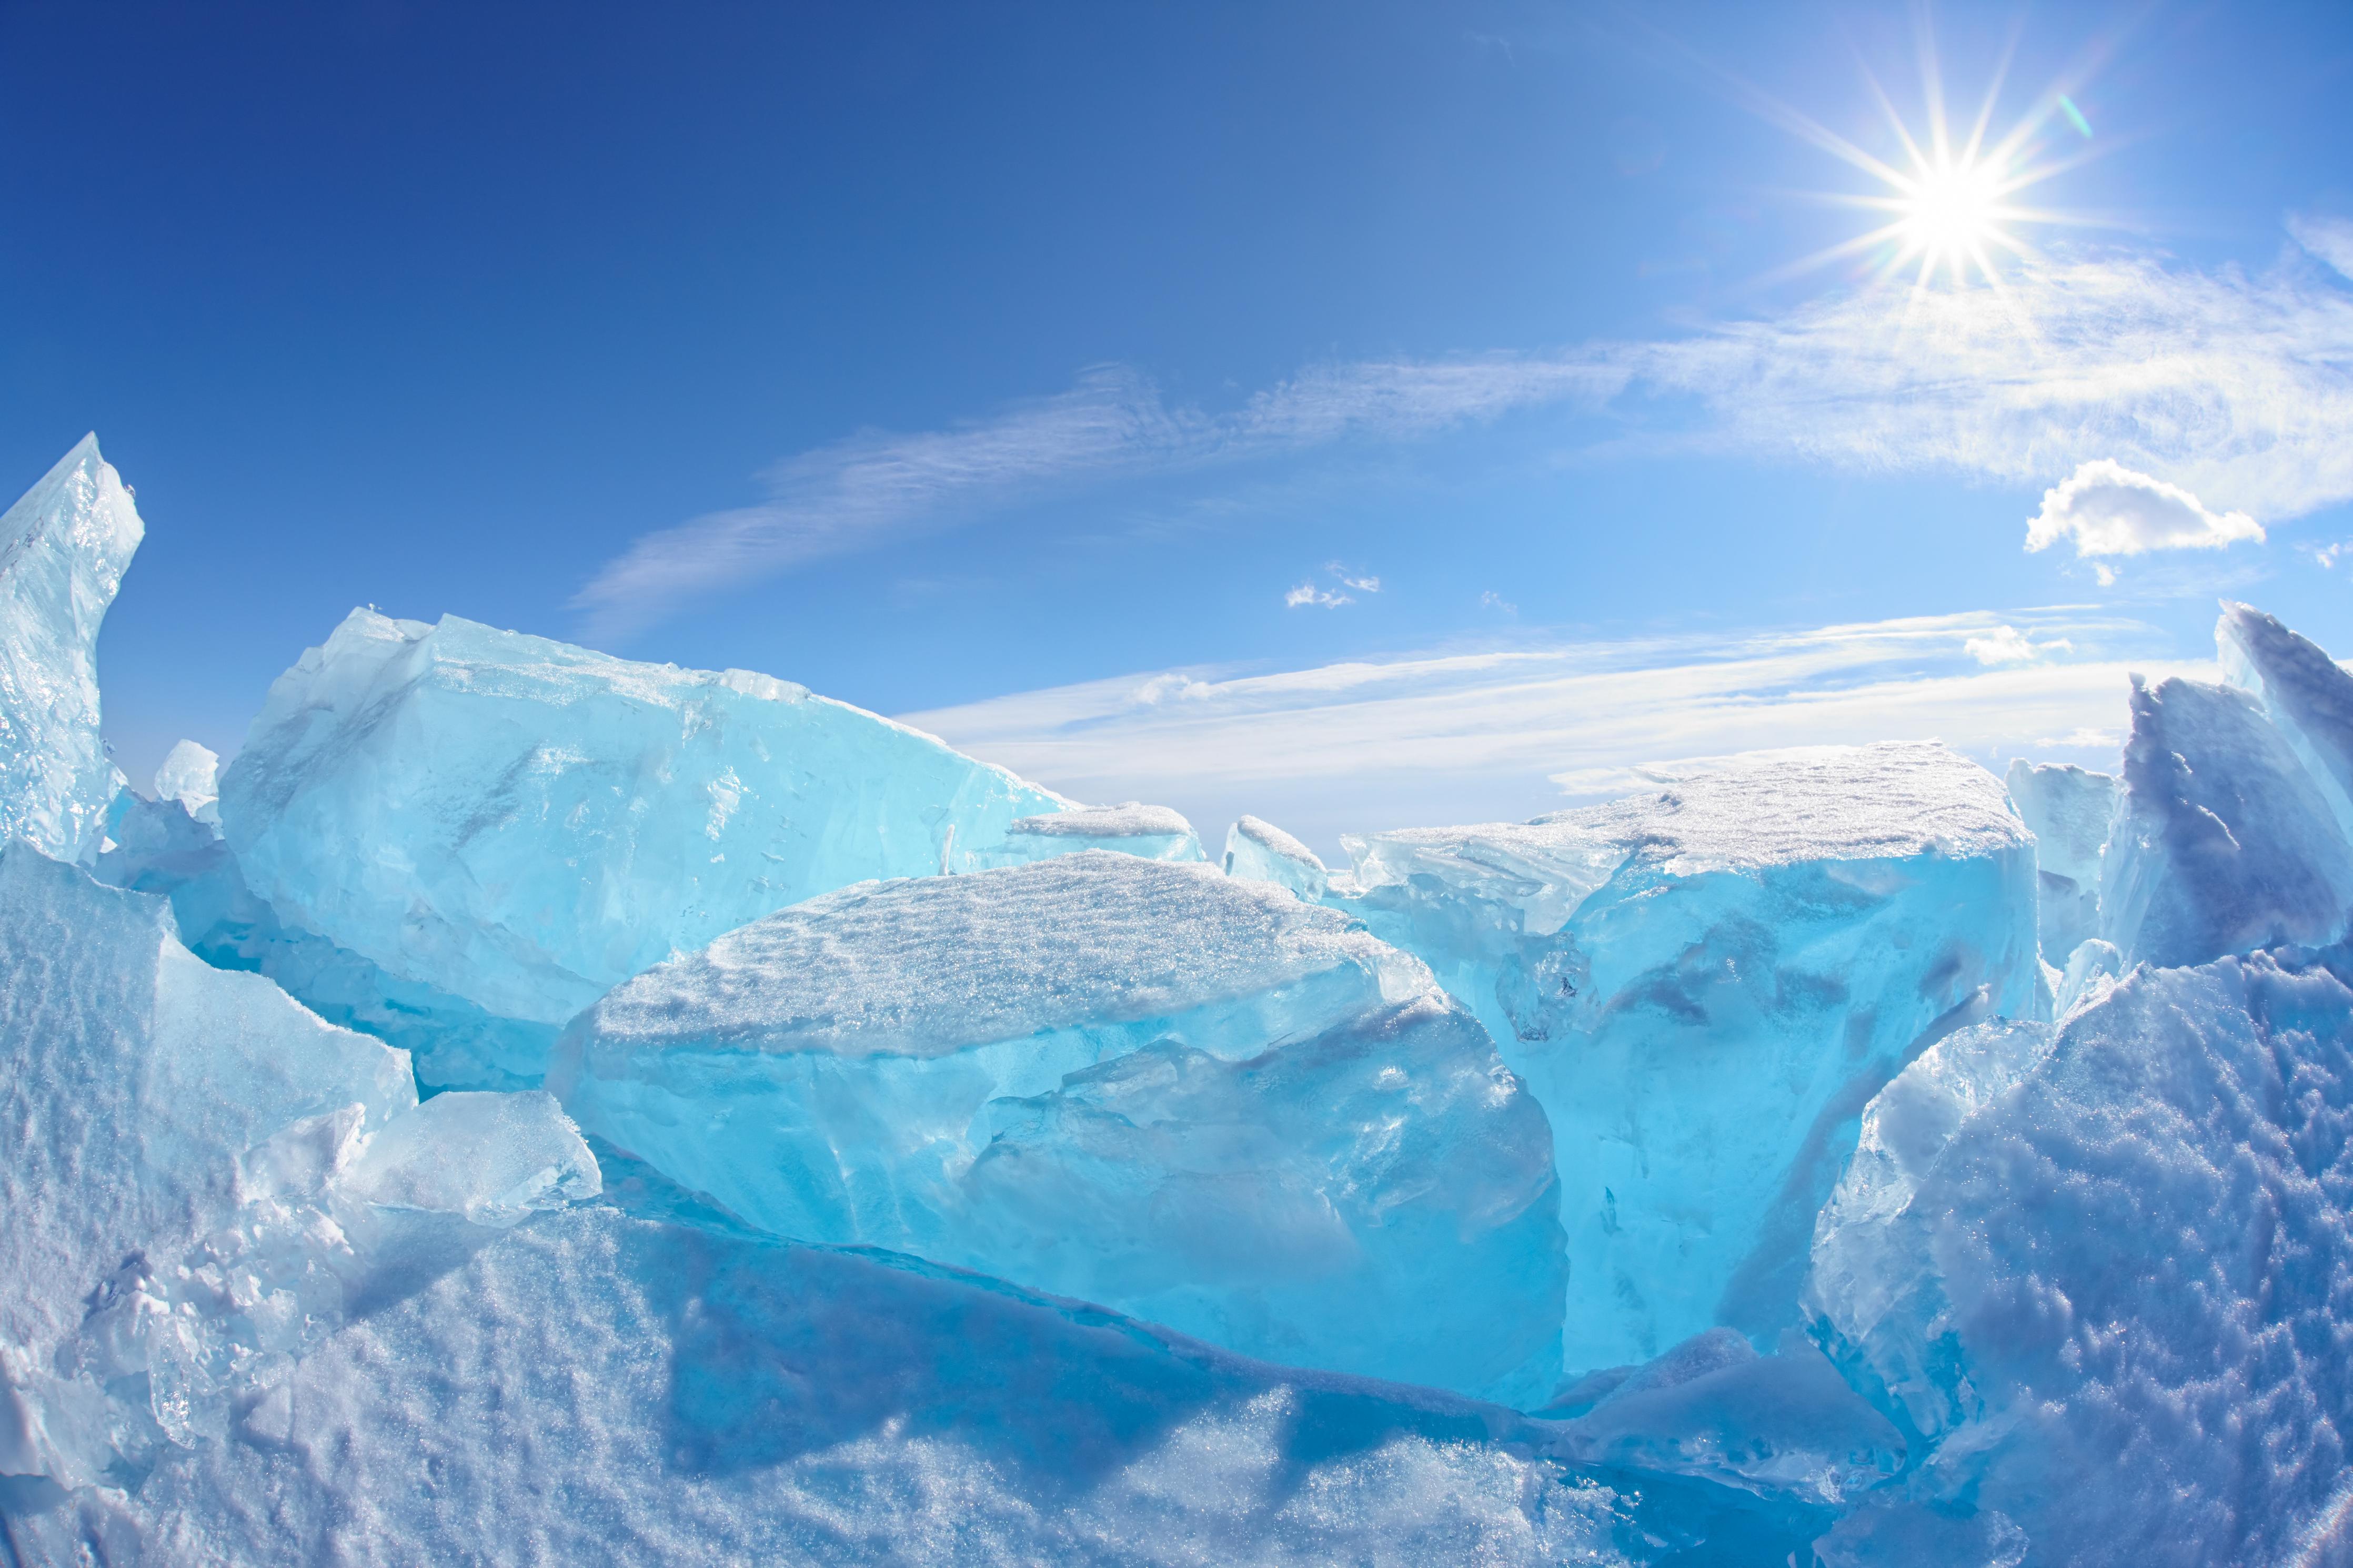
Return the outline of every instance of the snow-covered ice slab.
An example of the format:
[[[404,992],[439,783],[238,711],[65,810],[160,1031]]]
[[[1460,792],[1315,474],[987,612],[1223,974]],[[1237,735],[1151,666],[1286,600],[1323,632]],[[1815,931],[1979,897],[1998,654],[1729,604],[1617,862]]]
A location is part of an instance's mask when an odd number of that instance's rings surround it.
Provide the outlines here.
[[[1230,826],[1221,863],[1228,876],[1273,883],[1289,888],[1304,900],[1321,900],[1330,891],[1328,869],[1305,844],[1269,822],[1246,814]]]
[[[1071,804],[901,725],[765,676],[636,663],[448,616],[431,626],[359,610],[278,681],[221,784],[220,818],[248,884],[284,921],[497,1017],[554,1029],[623,979],[769,911],[866,878],[934,874],[991,863],[1014,821],[1060,812]],[[527,1079],[543,1066],[529,1050],[496,1066]]]
[[[2010,763],[2005,780],[2007,793],[2022,821],[2036,838],[2042,953],[2046,963],[2063,968],[2081,942],[2099,936],[2098,903],[2101,858],[2120,789],[2116,778],[2068,764],[2036,764],[2021,758]]]
[[[1808,1297],[1816,1333],[1852,1381],[1912,1436],[1912,1476],[1890,1499],[1841,1524],[1822,1553],[1827,1563],[2175,1564],[2345,1561],[2347,1433],[2353,1430],[2353,991],[2343,951],[2288,967],[2265,953],[2189,969],[2139,969],[2056,1028],[2021,1026],[1960,1032],[1922,1056],[1871,1107],[1858,1156],[1819,1224]]]
[[[1285,1362],[1419,1382],[1514,1402],[1540,1402],[1557,1376],[1563,1266],[1546,1124],[1474,1019],[1439,993],[1423,965],[1333,911],[1208,868],[1091,850],[1012,869],[856,886],[765,918],[618,987],[574,1024],[557,1047],[547,1082],[583,1125],[775,1234],[909,1251],[1151,1318],[1217,1343]]]
[[[2136,679],[2131,694],[2132,731],[2126,748],[2122,798],[2102,865],[2101,933],[2130,963],[2179,966],[2285,942],[2327,943],[2345,931],[2353,900],[2353,854],[2315,779],[2255,699],[2243,690],[2174,678],[2152,689]]]
[[[1089,848],[1106,849],[1158,860],[1199,861],[1207,858],[1189,820],[1172,808],[1129,801],[1117,805],[1085,807],[1017,819],[1006,827],[1003,847],[995,852],[976,849],[974,864],[988,866],[1016,865]]]
[[[90,436],[84,438],[0,519],[0,842],[21,837],[63,861],[89,861],[100,849],[107,810],[123,783],[101,743],[95,656],[99,629],[144,531],[130,493]]]
[[[1377,934],[1425,958],[1449,990],[1476,1009],[1551,1120],[1571,1265],[1564,1352],[1570,1373],[1636,1363],[1711,1326],[1728,1325],[1764,1341],[1792,1321],[1814,1215],[1835,1184],[1866,1100],[1937,1034],[1985,1011],[2023,1016],[2040,1003],[2033,848],[1992,775],[1939,745],[1879,745],[1741,763],[1684,780],[1661,793],[1513,825],[1395,832],[1348,841],[1361,894],[1336,903],[1363,914]]]
[[[178,944],[163,900],[104,887],[20,841],[0,848],[0,1475],[31,1479],[10,1498],[132,1487],[167,1453],[197,1447],[216,1436],[241,1399],[269,1384],[357,1299],[385,1294],[466,1237],[597,1189],[596,1162],[549,1096],[476,1096],[495,1105],[420,1111],[404,1054],[320,1021],[260,976],[216,971]]]

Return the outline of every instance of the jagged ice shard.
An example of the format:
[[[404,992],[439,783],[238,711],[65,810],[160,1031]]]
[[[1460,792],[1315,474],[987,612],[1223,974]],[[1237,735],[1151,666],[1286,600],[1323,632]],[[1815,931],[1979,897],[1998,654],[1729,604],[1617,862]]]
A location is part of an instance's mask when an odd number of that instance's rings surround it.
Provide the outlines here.
[[[2133,730],[2126,746],[2122,796],[2101,866],[2100,934],[2131,962],[2179,967],[2284,942],[2326,943],[2343,932],[2353,900],[2353,854],[2316,781],[2256,700],[2242,690],[2174,678],[2151,688],[2136,679],[2129,697]]]
[[[1329,873],[1320,858],[1301,841],[1271,823],[1246,814],[1230,826],[1221,864],[1228,876],[1269,882],[1288,888],[1303,899],[1321,900],[1329,890]]]
[[[2099,936],[2100,866],[2119,791],[2116,777],[2067,764],[2034,764],[2021,757],[2012,761],[2005,776],[2006,790],[2017,812],[2036,840],[2041,948],[2044,961],[2063,969],[2081,943]]]
[[[1343,902],[1385,938],[1425,958],[1450,991],[1475,1008],[1551,1121],[1571,1270],[1563,1348],[1570,1373],[1647,1360],[1678,1341],[1718,1324],[1766,1339],[1791,1321],[1814,1215],[1839,1177],[1865,1102],[1939,1033],[1989,1012],[2024,1016],[2040,1005],[2033,849],[1994,777],[1937,745],[1882,745],[1750,763],[1689,778],[1662,793],[1515,825],[1395,832],[1348,841],[1360,892]]]
[[[100,625],[144,531],[131,495],[91,437],[85,437],[0,519],[0,841],[19,837],[61,860],[87,861],[100,851],[107,809],[123,783],[100,742],[95,652]]]
[[[481,1035],[492,1070],[535,1079],[555,1029],[617,983],[768,911],[865,878],[934,874],[1065,849],[1069,844],[1033,832],[1008,847],[1014,823],[1067,809],[1071,803],[900,725],[766,676],[635,663],[451,617],[431,626],[359,610],[277,682],[220,786],[219,817],[247,886],[282,920],[409,982],[521,1027]]]
[[[769,916],[618,987],[575,1023],[558,1045],[548,1082],[580,1124],[775,1234],[904,1250],[1134,1312],[1251,1354],[1535,1404],[1557,1379],[1563,1266],[1546,1122],[1474,1019],[1437,990],[1424,967],[1333,911],[1208,868],[1091,850],[1014,869],[860,885]]]

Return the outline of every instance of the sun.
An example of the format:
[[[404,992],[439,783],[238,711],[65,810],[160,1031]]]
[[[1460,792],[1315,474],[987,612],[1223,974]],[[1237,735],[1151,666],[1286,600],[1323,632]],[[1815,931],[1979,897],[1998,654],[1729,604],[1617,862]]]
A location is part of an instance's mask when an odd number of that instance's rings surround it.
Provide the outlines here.
[[[2032,260],[2036,253],[2021,230],[2030,226],[2090,222],[2085,216],[2022,204],[2021,194],[2091,157],[2092,125],[2060,83],[2045,89],[2004,136],[1989,136],[2005,74],[1998,69],[1974,120],[1961,135],[1948,120],[1933,44],[1924,34],[1921,51],[1924,120],[1917,132],[1873,78],[1866,78],[1901,151],[1893,160],[1874,155],[1810,119],[1778,104],[1761,105],[1770,117],[1873,177],[1879,188],[1870,193],[1816,193],[1821,199],[1883,214],[1880,225],[1775,273],[1785,278],[1850,257],[1874,255],[1883,279],[1907,275],[1915,293],[1941,280],[1960,289],[1979,281],[2000,290],[2005,259]]]
[[[2012,214],[2004,206],[2002,173],[1984,160],[1937,166],[1890,199],[1901,224],[1899,263],[1917,254],[1931,273],[1947,266],[1957,275],[1965,261],[1973,261],[1989,274],[1988,246],[2010,247],[2014,243],[1999,225]]]

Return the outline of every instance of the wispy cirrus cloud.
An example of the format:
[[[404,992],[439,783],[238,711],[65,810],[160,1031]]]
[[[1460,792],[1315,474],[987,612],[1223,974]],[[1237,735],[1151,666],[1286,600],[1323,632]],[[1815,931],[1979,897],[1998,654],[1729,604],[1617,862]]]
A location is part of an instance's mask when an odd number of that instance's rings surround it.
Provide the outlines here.
[[[1674,761],[1773,747],[1933,737],[1981,758],[2021,751],[2112,766],[2129,673],[2215,675],[2212,665],[2156,657],[2171,640],[2145,625],[2078,605],[1726,636],[1548,642],[1355,661],[1271,673],[1196,668],[1083,683],[903,717],[955,745],[1085,799],[1161,799],[1187,811],[1211,837],[1243,810],[1271,818],[1328,849],[1339,832],[1448,821],[1527,817],[1576,798],[1625,792]]]
[[[643,536],[603,567],[572,600],[593,640],[618,640],[695,598],[818,561],[973,520],[1017,500],[1139,475],[1176,471],[1296,450],[1357,434],[1398,440],[1531,405],[1577,399],[1598,403],[1622,383],[1623,372],[1599,362],[1488,355],[1443,363],[1376,362],[1318,368],[1256,395],[1222,416],[1166,405],[1153,381],[1125,366],[1095,367],[1066,393],[1018,403],[993,416],[930,433],[862,435],[786,459],[763,475],[770,495],[759,504],[712,513]]]
[[[2260,521],[2289,518],[2353,496],[2353,294],[2345,279],[2293,256],[2264,272],[2181,267],[2156,255],[2108,253],[2024,264],[1999,289],[1854,291],[1666,341],[1591,342],[1555,353],[1370,361],[1312,367],[1219,413],[1166,404],[1147,376],[1116,365],[1086,372],[1071,389],[935,432],[864,435],[792,457],[765,473],[766,499],[645,535],[599,570],[572,602],[598,637],[622,637],[698,596],[828,557],[963,523],[1040,495],[1310,450],[1346,440],[1412,441],[1535,407],[1617,412],[1621,451],[1704,449],[1872,472],[1940,472],[1997,482],[2055,484],[2084,463],[2105,458]],[[2309,252],[2335,266],[2341,226],[2298,221]]]

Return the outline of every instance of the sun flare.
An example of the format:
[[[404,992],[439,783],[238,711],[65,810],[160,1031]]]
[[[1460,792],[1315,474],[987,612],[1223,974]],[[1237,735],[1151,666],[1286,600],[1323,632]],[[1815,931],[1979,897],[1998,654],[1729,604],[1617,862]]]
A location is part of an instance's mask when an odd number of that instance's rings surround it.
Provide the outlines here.
[[[1884,159],[1806,117],[1776,106],[1775,119],[1873,178],[1882,188],[1873,194],[1823,193],[1823,199],[1883,214],[1882,224],[1782,270],[1782,277],[1855,256],[1874,258],[1882,279],[1908,274],[1915,292],[1945,279],[1958,289],[1979,279],[2000,290],[2003,258],[2032,259],[2036,252],[2020,232],[2022,226],[2089,222],[2085,216],[2018,203],[2021,194],[2091,156],[2092,125],[2075,103],[2057,84],[2044,91],[2003,137],[1989,137],[2003,76],[1998,71],[1973,121],[1956,128],[1948,120],[1933,45],[1922,39],[1924,114],[1917,132],[1874,79],[1869,82],[1901,152]]]

